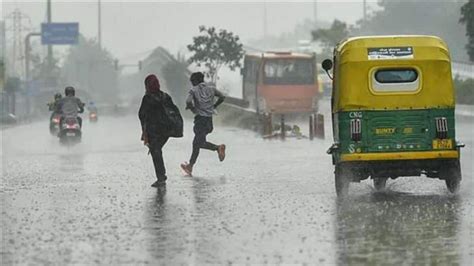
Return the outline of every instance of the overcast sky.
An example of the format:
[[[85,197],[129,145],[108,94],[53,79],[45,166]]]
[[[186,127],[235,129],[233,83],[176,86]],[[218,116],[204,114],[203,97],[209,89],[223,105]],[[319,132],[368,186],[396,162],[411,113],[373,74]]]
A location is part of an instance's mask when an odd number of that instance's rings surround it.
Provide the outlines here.
[[[199,25],[205,25],[228,29],[239,35],[244,41],[261,37],[263,33],[263,11],[265,5],[267,10],[268,31],[269,35],[276,35],[293,30],[294,26],[307,18],[313,18],[314,1],[269,1],[265,4],[261,1],[112,1],[102,0],[102,35],[103,45],[119,58],[124,60],[132,58],[159,45],[169,49],[174,52],[184,49],[186,45],[192,41],[192,37],[197,34]],[[52,0],[53,22],[80,22],[80,32],[88,38],[97,37],[97,1],[78,1]],[[346,0],[342,1],[318,0],[317,6],[318,14],[318,19],[330,21],[337,18],[351,24],[362,17],[362,0]],[[33,28],[38,32],[40,23],[44,21],[46,16],[46,0],[38,1],[18,1],[4,0],[2,10],[4,16],[17,8],[30,17]],[[377,6],[375,0],[369,0],[368,6],[373,9]]]

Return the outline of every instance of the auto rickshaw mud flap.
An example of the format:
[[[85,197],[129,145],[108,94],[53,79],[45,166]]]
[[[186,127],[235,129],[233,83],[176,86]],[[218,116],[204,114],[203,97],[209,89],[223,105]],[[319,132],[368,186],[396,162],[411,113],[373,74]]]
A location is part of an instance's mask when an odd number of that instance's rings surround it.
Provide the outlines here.
[[[337,164],[335,168],[335,185],[336,193],[339,198],[343,198],[347,196],[348,194],[350,182],[351,182],[353,178],[353,174],[352,170],[350,166],[346,164]]]

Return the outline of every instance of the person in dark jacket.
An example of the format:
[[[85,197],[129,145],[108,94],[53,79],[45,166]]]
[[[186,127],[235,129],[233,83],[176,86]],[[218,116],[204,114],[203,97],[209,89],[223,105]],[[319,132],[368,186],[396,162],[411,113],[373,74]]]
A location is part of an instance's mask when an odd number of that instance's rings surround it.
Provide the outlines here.
[[[165,115],[164,104],[167,101],[173,102],[170,96],[164,92],[160,90],[160,84],[158,78],[154,75],[148,75],[145,80],[146,93],[143,97],[139,112],[139,117],[142,129],[142,140],[146,146],[148,146],[151,154],[156,174],[157,180],[152,186],[156,187],[165,185],[167,180],[166,171],[163,159],[162,150],[163,147],[169,139],[165,132],[167,125],[164,125],[163,120],[164,122],[163,116]]]
[[[82,118],[78,114],[84,112],[84,108],[85,104],[77,97],[75,95],[75,88],[71,86],[65,87],[65,96],[59,100],[55,106],[55,111],[57,114],[61,114],[61,125],[63,119],[69,117],[73,117],[77,119],[82,128]]]
[[[190,176],[192,176],[192,171],[199,155],[200,149],[204,149],[217,152],[219,160],[222,162],[225,158],[225,153],[226,147],[224,144],[218,145],[208,142],[206,138],[213,130],[213,124],[212,117],[215,113],[215,109],[222,103],[224,102],[225,97],[215,86],[204,82],[204,74],[200,72],[196,72],[191,75],[190,80],[193,87],[189,90],[189,95],[186,101],[186,108],[191,110],[195,114],[193,131],[195,135],[193,142],[193,147],[191,157],[189,163],[185,163],[181,164],[181,168]]]

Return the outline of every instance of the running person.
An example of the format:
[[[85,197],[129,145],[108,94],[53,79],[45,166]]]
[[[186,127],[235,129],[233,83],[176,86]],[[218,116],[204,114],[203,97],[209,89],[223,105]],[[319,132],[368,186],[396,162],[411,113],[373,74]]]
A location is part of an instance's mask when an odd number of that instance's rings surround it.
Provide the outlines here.
[[[213,86],[204,82],[204,75],[200,72],[196,72],[191,75],[190,80],[193,87],[189,90],[189,95],[186,101],[186,109],[190,109],[195,114],[194,123],[194,136],[192,153],[189,162],[181,164],[181,168],[189,175],[192,176],[193,167],[197,160],[201,148],[217,152],[219,160],[222,162],[225,158],[225,151],[226,147],[224,144],[216,145],[207,141],[207,135],[213,131],[213,123],[212,116],[215,114],[214,109],[218,107],[225,99],[224,95]],[[215,101],[215,97],[217,97],[217,101]]]

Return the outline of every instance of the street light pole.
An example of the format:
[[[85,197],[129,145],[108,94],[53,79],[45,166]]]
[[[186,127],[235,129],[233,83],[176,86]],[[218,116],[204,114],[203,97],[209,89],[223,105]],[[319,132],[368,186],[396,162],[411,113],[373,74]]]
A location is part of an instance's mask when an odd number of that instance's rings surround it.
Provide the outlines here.
[[[98,0],[98,45],[101,50],[102,48],[102,44],[101,23],[101,0]]]
[[[47,63],[49,72],[52,73],[53,67],[53,49],[52,45],[48,45],[47,50]],[[51,0],[47,0],[47,22],[48,24],[51,23],[52,19],[51,8]]]
[[[263,4],[263,26],[264,44],[264,49],[267,49],[267,8],[266,1],[264,1]]]
[[[314,0],[313,5],[313,10],[314,14],[313,12],[314,20],[314,29],[316,30],[318,25],[317,24],[317,0]]]
[[[25,81],[28,82],[30,81],[30,55],[31,49],[30,38],[34,36],[41,36],[41,33],[37,32],[39,33],[32,32],[34,33],[29,33],[25,38]]]
[[[365,24],[367,18],[367,16],[366,18],[367,14],[367,1],[365,0],[363,0],[363,20]]]

